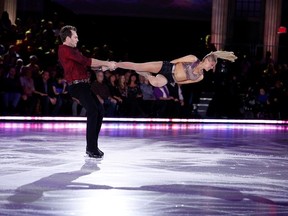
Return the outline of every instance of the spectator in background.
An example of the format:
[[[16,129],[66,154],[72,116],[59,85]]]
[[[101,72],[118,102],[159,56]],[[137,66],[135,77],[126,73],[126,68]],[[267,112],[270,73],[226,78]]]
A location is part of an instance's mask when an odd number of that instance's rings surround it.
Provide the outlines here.
[[[72,97],[72,116],[78,116],[85,117],[86,115],[86,109],[81,105],[79,100],[75,98]]]
[[[269,99],[269,95],[263,87],[262,86],[259,90],[258,94],[256,95],[255,108],[255,115],[258,119],[265,118],[269,117],[269,103],[270,105]]]
[[[24,66],[24,63],[22,58],[18,58],[15,65],[16,75],[19,76],[20,76],[22,71],[22,67]]]
[[[139,85],[138,76],[136,73],[131,73],[127,85],[127,103],[128,113],[127,111],[128,116],[133,117],[144,117],[145,115],[144,111],[141,106],[143,98],[143,95]]]
[[[19,53],[18,54],[17,49],[15,45],[10,45],[7,52],[4,54],[3,55],[3,64],[6,69],[7,69],[12,66],[15,66],[17,59],[21,57]]]
[[[30,69],[32,73],[32,77],[34,80],[35,82],[35,80],[40,78],[41,76],[40,71],[40,67],[38,63],[38,57],[35,55],[30,55],[29,58],[29,62],[26,66]]]
[[[68,111],[71,106],[71,99],[69,93],[68,95],[67,87],[67,83],[64,79],[62,75],[58,74],[55,79],[56,80],[51,80],[51,84],[54,96],[56,97],[56,102],[55,106],[52,111],[52,115],[55,116],[59,115],[60,114],[65,114],[65,113],[69,114],[70,112]]]
[[[0,32],[1,40],[4,44],[8,44],[12,42],[15,38],[13,36],[13,27],[12,23],[10,19],[9,13],[7,11],[3,11],[0,20]]]
[[[179,118],[182,117],[187,117],[184,115],[186,115],[184,111],[184,100],[181,87],[176,82],[175,84],[169,83],[167,86],[170,96],[172,96],[174,100],[174,112],[171,113],[171,117]]]
[[[140,88],[143,96],[142,100],[142,104],[141,106],[146,114],[151,117],[155,116],[156,115],[154,111],[155,111],[155,101],[156,99],[153,91],[153,87],[149,82],[149,81],[146,77],[142,76],[139,76],[139,78]]]
[[[120,94],[121,99],[122,101],[121,106],[118,107],[118,114],[121,116],[128,116],[127,109],[128,111],[127,98],[127,85],[126,81],[125,76],[124,74],[120,74],[118,77],[117,84],[117,88]]]
[[[53,92],[51,82],[49,82],[50,75],[48,71],[43,71],[41,74],[41,78],[39,78],[35,79],[35,89],[34,93],[38,103],[40,104],[39,110],[37,110],[39,114],[46,116],[50,116],[52,113],[52,109],[54,109],[57,102],[57,99]]]
[[[142,76],[139,76],[139,83],[141,91],[143,96],[143,100],[154,100],[156,99],[154,94],[153,91],[153,87],[149,82],[149,81],[146,77]]]
[[[3,114],[6,115],[15,115],[17,112],[18,114],[18,107],[21,96],[21,85],[19,76],[16,75],[16,71],[15,67],[10,66],[8,73],[4,78],[3,83]]]
[[[171,96],[170,95],[167,85],[165,85],[161,87],[154,87],[154,90],[153,90],[156,100],[156,117],[171,117],[173,113],[174,111],[175,113],[174,106],[174,98]]]
[[[34,81],[32,77],[32,72],[29,67],[24,66],[23,68],[22,66],[22,70],[20,78],[21,87],[22,92],[21,99],[20,103],[21,103],[20,108],[22,113],[20,114],[29,116],[35,114],[36,101],[34,96],[35,88]]]
[[[108,79],[107,85],[108,85],[110,93],[111,93],[112,98],[114,98],[117,102],[117,115],[121,115],[119,112],[119,110],[123,109],[121,107],[123,103],[123,98],[122,100],[121,94],[117,85],[117,78],[115,74],[111,74],[109,78]]]
[[[287,100],[286,94],[286,90],[283,86],[283,84],[280,80],[276,80],[274,83],[274,87],[273,85],[269,92],[270,111],[270,117],[273,119],[281,119],[283,114],[284,113],[288,111],[284,110],[286,108],[285,103],[286,98]]]
[[[110,90],[108,86],[104,81],[104,73],[101,71],[97,72],[96,73],[96,80],[91,83],[91,88],[92,92],[96,95],[98,99],[104,108],[105,112],[105,115],[103,116],[110,117],[115,117],[116,115],[117,101],[111,94]]]

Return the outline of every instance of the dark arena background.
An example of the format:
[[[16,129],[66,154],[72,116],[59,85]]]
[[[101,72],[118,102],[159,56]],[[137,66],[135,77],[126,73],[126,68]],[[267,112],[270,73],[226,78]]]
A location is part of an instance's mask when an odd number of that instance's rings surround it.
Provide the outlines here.
[[[105,152],[104,158],[100,160],[87,157],[85,153],[86,140],[86,117],[78,112],[75,116],[70,112],[57,115],[22,115],[18,113],[0,114],[0,215],[9,216],[164,216],[288,216],[288,210],[288,104],[288,73],[281,73],[283,96],[279,110],[274,111],[260,110],[254,94],[260,81],[266,80],[273,94],[275,77],[255,76],[268,69],[262,67],[262,41],[264,0],[233,0],[229,13],[234,14],[233,21],[230,25],[228,45],[240,58],[234,63],[220,62],[214,73],[207,73],[202,83],[189,85],[182,90],[186,95],[185,102],[190,103],[186,111],[175,117],[175,110],[168,110],[170,115],[162,117],[159,113],[146,115],[105,117],[99,137],[99,148]],[[195,54],[201,58],[206,54],[205,37],[211,33],[212,0],[47,0],[17,0],[17,16],[34,26],[44,20],[57,20],[77,27],[79,36],[79,48],[89,48],[107,46],[113,50],[112,60],[120,61],[127,59],[134,61],[170,60],[189,54]],[[287,62],[287,33],[279,33],[279,63],[284,69]],[[287,1],[282,1],[282,9],[281,25],[287,26]],[[248,13],[242,18],[237,11],[254,11],[257,16],[251,18]],[[252,73],[248,75],[242,71],[250,64]],[[193,101],[195,97],[200,97],[197,101]],[[254,9],[250,10],[251,1]],[[234,5],[242,5],[244,9]]]

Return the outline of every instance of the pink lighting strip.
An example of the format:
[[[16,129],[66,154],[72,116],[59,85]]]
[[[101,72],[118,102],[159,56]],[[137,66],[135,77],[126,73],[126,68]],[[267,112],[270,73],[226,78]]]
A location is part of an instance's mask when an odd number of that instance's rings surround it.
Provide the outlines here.
[[[288,120],[273,120],[251,119],[186,119],[158,118],[104,118],[104,122],[130,122],[134,123],[138,122],[149,123],[224,123],[222,124],[227,123],[236,124],[234,123],[243,124],[288,124]],[[50,117],[30,116],[0,116],[0,121],[37,121],[41,122],[45,121],[62,122],[81,122],[86,121],[86,117]]]

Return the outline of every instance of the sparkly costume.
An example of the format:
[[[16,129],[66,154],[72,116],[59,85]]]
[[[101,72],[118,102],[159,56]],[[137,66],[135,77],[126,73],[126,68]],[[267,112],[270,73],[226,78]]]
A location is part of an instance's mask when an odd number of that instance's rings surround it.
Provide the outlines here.
[[[181,62],[182,65],[183,63],[183,68],[186,74],[186,79],[194,81],[199,79],[203,74],[203,72],[198,74],[193,73],[193,72],[195,68],[200,62],[200,60],[198,60],[194,62]],[[163,75],[168,81],[168,83],[175,83],[176,81],[173,76],[174,71],[174,64],[173,64],[168,61],[163,61],[163,63],[162,67],[158,73],[159,74]]]
[[[168,61],[163,61],[163,64],[159,72],[157,73],[163,75],[168,81],[168,83],[174,83],[175,81],[173,75],[173,68],[174,64],[173,64]]]
[[[200,62],[200,60],[197,60],[197,61],[190,63],[192,62],[184,62],[182,63],[183,65],[184,70],[186,74],[186,79],[189,80],[195,81],[196,80],[203,75],[203,71],[200,72],[202,73],[196,73],[198,74],[193,73],[193,72],[195,68]]]

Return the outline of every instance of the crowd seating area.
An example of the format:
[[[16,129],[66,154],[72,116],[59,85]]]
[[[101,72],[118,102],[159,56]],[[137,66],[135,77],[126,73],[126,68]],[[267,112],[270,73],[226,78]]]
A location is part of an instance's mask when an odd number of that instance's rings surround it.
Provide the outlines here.
[[[288,68],[286,63],[277,63],[272,59],[268,50],[265,58],[259,59],[252,55],[234,50],[238,58],[235,63],[219,62],[215,72],[207,72],[203,81],[199,83],[179,86],[170,84],[166,86],[168,93],[159,97],[154,93],[158,90],[151,86],[144,77],[140,76],[134,71],[117,70],[104,72],[100,78],[101,72],[92,69],[86,71],[90,76],[91,85],[95,88],[94,93],[102,96],[106,117],[160,117],[183,118],[236,118],[287,119],[288,113]],[[57,13],[47,19],[25,19],[17,18],[14,25],[9,18],[9,14],[4,11],[0,19],[0,115],[49,116],[85,116],[86,112],[76,98],[71,98],[67,91],[67,84],[63,76],[62,66],[58,64],[57,48],[60,43],[58,35],[60,29],[65,23]],[[117,57],[113,56],[114,51],[107,43],[100,46],[90,47],[83,45],[79,48],[84,55],[104,60],[129,60],[127,53]],[[201,103],[201,97],[206,94],[212,95],[205,114],[199,114],[198,110]],[[103,94],[99,89],[107,88],[110,94]]]

